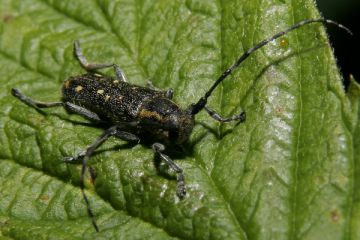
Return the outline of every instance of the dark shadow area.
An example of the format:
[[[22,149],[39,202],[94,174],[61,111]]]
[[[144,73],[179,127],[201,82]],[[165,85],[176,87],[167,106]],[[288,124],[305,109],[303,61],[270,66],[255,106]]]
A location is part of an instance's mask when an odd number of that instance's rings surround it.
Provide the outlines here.
[[[225,125],[231,124],[232,128],[224,131],[218,131],[209,125],[205,123],[201,122],[196,122],[196,124],[200,125],[205,128],[205,129],[216,137],[216,139],[220,140],[227,135],[233,132],[233,129],[239,125],[245,123],[246,121],[246,120],[242,122],[240,121],[224,123],[219,123],[222,124],[227,124]],[[207,134],[203,134],[193,141],[192,146],[196,145],[196,143],[200,142],[206,135]],[[216,121],[211,118],[209,116],[209,121]],[[232,115],[233,113],[229,114]]]
[[[318,7],[323,17],[336,21],[348,27],[352,31],[354,35],[350,36],[342,31],[333,27],[328,27],[327,31],[330,37],[330,41],[334,49],[334,52],[339,66],[343,75],[345,88],[349,85],[350,74],[355,77],[356,81],[360,83],[360,66],[359,62],[360,48],[360,32],[358,27],[360,20],[360,0],[316,0]]]

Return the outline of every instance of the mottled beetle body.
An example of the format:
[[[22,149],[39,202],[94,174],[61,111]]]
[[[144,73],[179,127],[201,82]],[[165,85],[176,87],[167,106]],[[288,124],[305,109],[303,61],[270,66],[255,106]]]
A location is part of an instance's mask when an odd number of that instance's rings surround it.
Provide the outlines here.
[[[139,136],[146,136],[156,142],[160,142],[167,145],[176,144],[181,144],[188,139],[194,125],[194,116],[179,107],[171,100],[172,96],[172,92],[166,91],[161,91],[131,84],[114,78],[92,73],[88,73],[80,76],[71,77],[64,82],[62,89],[63,101],[72,103],[82,107],[98,115],[100,121],[106,122],[114,125],[125,122],[138,122],[136,126],[130,127],[126,130]]]
[[[65,161],[70,162],[75,160],[82,159],[82,165],[80,185],[85,202],[94,227],[98,231],[98,227],[87,197],[84,190],[84,178],[87,162],[97,148],[111,136],[117,137],[123,140],[138,142],[145,137],[153,142],[151,146],[155,153],[172,169],[177,173],[177,195],[181,198],[185,197],[186,192],[184,175],[182,169],[168,156],[164,152],[166,146],[180,145],[188,139],[194,126],[194,117],[203,109],[214,119],[220,122],[245,121],[245,112],[226,118],[222,117],[207,106],[207,100],[219,84],[228,76],[252,53],[274,40],[297,28],[311,23],[318,22],[335,25],[351,33],[346,27],[327,19],[308,19],[300,22],[262,41],[245,51],[230,68],[224,71],[204,95],[196,103],[190,104],[187,109],[181,109],[172,100],[172,90],[157,90],[149,83],[147,88],[127,83],[125,76],[117,64],[104,64],[88,63],[81,50],[79,42],[75,41],[74,48],[75,56],[87,73],[83,75],[71,77],[64,82],[62,89],[63,95],[62,102],[45,103],[31,99],[16,89],[12,89],[12,94],[25,103],[35,108],[44,108],[61,106],[72,112],[80,115],[96,123],[102,123],[109,126],[94,142],[83,151],[72,157],[66,157]],[[100,75],[97,70],[113,66],[116,78]]]

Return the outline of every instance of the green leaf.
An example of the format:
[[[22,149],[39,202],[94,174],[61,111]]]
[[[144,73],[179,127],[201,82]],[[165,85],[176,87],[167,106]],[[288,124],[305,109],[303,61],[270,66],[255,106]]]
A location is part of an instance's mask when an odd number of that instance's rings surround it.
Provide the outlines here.
[[[144,145],[131,146],[118,139],[109,139],[91,159],[91,167],[97,172],[94,185],[86,175],[87,192],[100,229],[99,234],[93,229],[79,186],[81,164],[65,164],[62,157],[74,155],[88,146],[104,130],[79,123],[87,121],[78,116],[70,115],[63,109],[47,109],[41,112],[27,106],[10,95],[10,88],[17,87],[27,95],[42,101],[58,101],[61,97],[60,86],[67,78],[84,72],[72,55],[72,45],[75,38],[80,40],[86,56],[90,61],[118,63],[131,83],[144,85],[149,78],[158,88],[173,88],[175,92],[174,100],[183,108],[197,101],[224,70],[228,67],[249,47],[299,21],[320,16],[312,1],[288,0],[261,1],[245,0],[221,1],[120,0],[112,1],[0,0],[0,237],[4,239],[145,239],[352,239],[360,239],[360,87],[353,81],[346,94],[343,88],[340,76],[322,24],[312,24],[296,30],[260,49],[242,64],[214,93],[208,104],[226,117],[244,110],[248,113],[246,122],[241,124],[231,123],[221,125],[202,112],[196,117],[196,125],[184,155],[173,157],[184,170],[188,194],[184,200],[177,199],[175,175],[162,163],[157,167],[152,150]]]

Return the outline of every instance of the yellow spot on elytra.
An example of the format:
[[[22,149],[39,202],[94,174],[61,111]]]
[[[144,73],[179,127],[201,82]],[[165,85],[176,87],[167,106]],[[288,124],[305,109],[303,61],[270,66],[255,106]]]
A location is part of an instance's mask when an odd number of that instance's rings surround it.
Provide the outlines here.
[[[78,85],[75,89],[76,92],[78,93],[84,88],[80,85]]]
[[[64,84],[64,87],[67,88],[69,87],[70,83],[70,81],[66,81]]]
[[[141,118],[154,118],[160,121],[161,119],[162,121],[162,118],[158,113],[153,111],[149,111],[145,109],[144,109],[140,111],[139,116]]]
[[[96,91],[98,92],[97,93],[99,94],[103,94],[104,92],[104,90],[100,89]]]
[[[119,80],[115,80],[114,79],[113,84],[118,84],[119,82]]]
[[[122,98],[124,97],[120,95],[118,98],[120,100],[124,99]]]
[[[109,94],[108,96],[107,94],[105,97],[105,102],[109,100],[110,98]]]

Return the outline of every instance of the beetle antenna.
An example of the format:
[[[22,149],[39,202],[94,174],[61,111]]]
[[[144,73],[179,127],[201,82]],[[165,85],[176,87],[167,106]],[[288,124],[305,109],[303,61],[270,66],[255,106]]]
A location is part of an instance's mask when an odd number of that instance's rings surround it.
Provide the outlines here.
[[[191,115],[195,115],[203,109],[207,103],[207,99],[211,96],[212,93],[220,83],[236,69],[250,54],[254,52],[258,49],[266,45],[270,42],[292,31],[305,25],[313,23],[318,22],[325,24],[334,25],[345,30],[351,35],[354,35],[348,28],[334,21],[328,19],[321,18],[317,19],[309,19],[301,21],[284,30],[284,31],[279,32],[271,37],[261,41],[257,44],[250,48],[242,55],[237,59],[235,63],[222,73],[221,75],[211,87],[205,94],[204,96],[200,98],[196,104],[192,104],[189,109]]]

